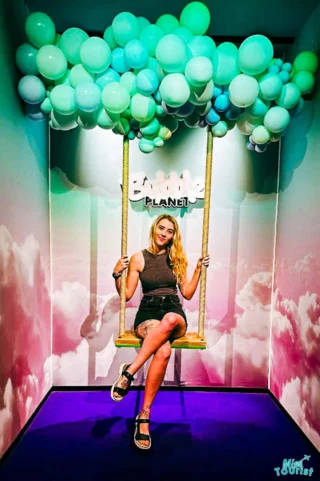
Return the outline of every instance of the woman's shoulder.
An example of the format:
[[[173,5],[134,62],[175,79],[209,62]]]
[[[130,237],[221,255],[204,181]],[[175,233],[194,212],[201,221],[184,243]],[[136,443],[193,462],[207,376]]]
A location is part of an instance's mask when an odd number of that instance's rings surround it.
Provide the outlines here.
[[[143,269],[144,263],[144,258],[143,253],[144,252],[140,251],[138,252],[137,252],[132,255],[130,260],[133,265],[140,271]]]

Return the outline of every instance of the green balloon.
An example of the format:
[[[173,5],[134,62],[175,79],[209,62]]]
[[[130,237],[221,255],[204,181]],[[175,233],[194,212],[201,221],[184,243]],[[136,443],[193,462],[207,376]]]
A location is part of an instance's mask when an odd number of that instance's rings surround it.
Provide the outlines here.
[[[250,75],[256,75],[264,72],[271,62],[273,57],[274,51],[273,46],[270,40],[266,37],[262,35],[254,35],[249,37],[243,41],[239,48],[239,58],[238,63],[240,68],[243,73]]]
[[[203,35],[207,30],[210,24],[210,12],[206,5],[200,2],[196,1],[188,4],[182,11],[180,18],[180,25],[187,28],[195,35]]]
[[[199,88],[192,88],[189,100],[192,104],[199,106],[203,105],[207,105],[208,101],[213,97],[214,85],[213,81],[211,80],[205,87]]]
[[[233,79],[229,86],[230,98],[231,102],[236,106],[241,108],[243,107],[247,107],[253,104],[257,97],[259,92],[259,86],[257,80],[247,75],[241,74]]]
[[[276,133],[281,132],[287,128],[290,122],[290,116],[289,112],[285,108],[278,106],[271,108],[267,113],[264,118],[264,124],[267,129],[271,132]]]
[[[42,112],[46,114],[49,114],[52,110],[53,108],[49,98],[47,98],[41,103],[40,107]]]
[[[221,85],[226,85],[230,83],[236,76],[240,74],[240,69],[238,65],[238,58],[239,54],[238,49],[233,43],[229,42],[224,42],[218,46],[214,53],[212,58],[213,68],[213,81]]]
[[[132,72],[126,72],[121,76],[120,80],[120,84],[124,86],[129,93],[131,97],[137,93],[137,79],[136,75]]]
[[[314,75],[309,71],[305,70],[299,70],[294,74],[292,78],[292,82],[298,87],[302,95],[304,95],[310,93],[314,87],[315,81]]]
[[[192,40],[193,36],[192,32],[187,28],[181,26],[173,30],[172,34],[179,36],[181,38],[187,43]]]
[[[164,140],[167,140],[171,138],[172,134],[171,130],[169,129],[165,126],[161,126],[159,130],[158,135],[160,137]]]
[[[139,23],[140,31],[141,31],[147,26],[150,24],[149,20],[147,18],[140,16],[141,17],[137,17],[138,23]]]
[[[29,44],[26,43],[19,46],[16,52],[15,61],[16,59],[16,64],[20,71],[25,75],[38,75],[39,73],[36,62],[36,56],[39,50]]]
[[[220,120],[217,124],[211,127],[211,130],[214,137],[218,137],[221,138],[225,136],[227,134],[228,130],[228,126],[226,122]]]
[[[148,136],[152,136],[154,135],[158,132],[159,128],[159,121],[155,118],[150,121],[146,122],[142,122],[140,128],[141,133],[145,136],[150,135]]]
[[[65,115],[73,114],[77,109],[76,102],[75,104],[74,90],[71,86],[65,85],[59,85],[55,87],[51,90],[50,100],[52,107],[59,113]]]
[[[295,84],[291,82],[289,83],[284,85],[281,91],[280,95],[275,101],[279,106],[284,108],[286,109],[290,109],[296,106],[299,102],[301,97],[301,93],[299,89],[296,84]]]
[[[190,59],[186,66],[185,70],[185,74],[188,81],[192,86],[197,87],[202,87],[208,84],[211,79],[213,75],[213,71],[212,62],[208,58],[203,56],[195,57]]]
[[[152,153],[155,148],[154,142],[152,140],[144,139],[146,138],[141,138],[139,142],[139,149],[144,153]]]
[[[257,97],[257,98],[253,104],[246,109],[250,116],[254,118],[264,117],[268,110],[271,102],[260,98],[261,97]]]
[[[58,48],[62,48],[60,47],[61,41],[61,39],[62,35],[60,34],[56,34],[55,41],[54,40],[54,45],[58,47]]]
[[[164,142],[162,138],[160,137],[155,137],[155,140],[154,138],[153,142],[156,147],[162,147],[164,144]]]
[[[283,87],[282,81],[278,74],[272,73],[266,73],[259,81],[259,94],[263,99],[268,100],[275,100],[280,94]]]
[[[131,102],[131,109],[132,117],[140,122],[147,122],[153,118],[156,110],[156,104],[152,96],[145,96],[139,93],[137,93],[132,97]]]
[[[139,38],[140,30],[139,22],[136,17],[132,14],[128,12],[122,12],[115,17],[112,23],[113,36],[117,44],[123,47],[131,40]]]
[[[155,25],[147,25],[142,31],[140,35],[140,39],[147,48],[150,56],[154,56],[155,54],[156,48],[160,40],[164,35],[164,33],[159,26]]]
[[[175,16],[169,14],[165,14],[165,15],[160,16],[156,22],[156,25],[165,33],[163,34],[168,34],[172,32],[175,29],[179,27],[179,22]]]
[[[47,78],[52,80],[56,80],[62,77],[66,73],[68,64],[65,56],[63,52],[59,48],[52,45],[45,45],[39,49],[36,59],[37,68],[42,75]]]
[[[56,31],[55,26],[53,22],[50,17],[46,14],[41,12],[37,12],[30,14],[27,18],[25,26],[25,30],[27,37],[32,44],[38,48],[42,47],[46,45],[50,45],[54,44],[56,36]]]
[[[130,96],[128,90],[122,85],[118,82],[111,82],[105,86],[102,92],[102,101],[103,105],[108,112],[119,114],[125,111],[128,107],[130,103]]]
[[[270,139],[270,133],[265,126],[261,125],[254,129],[252,133],[252,137],[255,143],[259,144],[263,144],[267,143]]]
[[[70,83],[73,88],[82,83],[93,82],[94,84],[95,78],[94,74],[89,73],[83,66],[82,64],[78,64],[73,67],[72,68],[70,72]]]
[[[159,63],[160,67],[164,70],[169,73],[180,73],[184,72],[185,67],[189,59],[188,48],[186,44],[179,36],[172,34],[168,34],[161,38],[156,48],[156,58]]]
[[[190,88],[187,81],[185,76],[183,74],[175,73],[166,76],[162,81],[160,87],[160,93],[163,100],[166,104],[172,107],[179,107],[183,105],[188,101],[190,94]]]
[[[119,114],[115,114],[107,113],[105,109],[101,109],[101,110],[98,117],[98,126],[104,129],[111,129],[115,128],[120,119],[120,115]]]
[[[296,57],[294,61],[293,66],[296,71],[308,71],[314,74],[317,70],[318,66],[318,58],[316,54],[314,52],[310,51],[306,51],[302,52]]]
[[[60,44],[61,49],[64,53],[69,63],[73,65],[80,64],[81,62],[80,54],[80,50],[82,45],[89,37],[86,32],[79,28],[69,28],[62,34]]]
[[[130,130],[130,125],[128,119],[124,118],[120,118],[120,120],[112,131],[117,134],[123,135],[123,136],[128,134]]]
[[[103,36],[104,40],[106,41],[112,51],[113,50],[117,47],[117,44],[114,38],[112,26],[110,26],[106,28],[106,29]]]
[[[216,50],[216,45],[214,41],[211,37],[205,36],[193,36],[191,40],[188,42],[188,46],[191,52],[193,57],[202,56],[204,56],[212,60],[214,54]]]
[[[55,85],[59,85],[64,84],[62,85],[67,85],[71,86],[70,77],[70,72],[72,72],[68,69],[64,75],[60,78],[56,80],[55,81]]]
[[[82,43],[80,50],[80,55],[81,61],[86,70],[92,73],[96,73],[96,74],[104,72],[111,64],[111,51],[109,45],[102,39],[98,37],[90,37]]]

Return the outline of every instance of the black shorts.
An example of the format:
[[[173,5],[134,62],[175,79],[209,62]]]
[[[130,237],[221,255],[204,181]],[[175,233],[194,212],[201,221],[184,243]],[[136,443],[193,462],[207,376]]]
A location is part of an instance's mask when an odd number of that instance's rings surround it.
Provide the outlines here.
[[[184,319],[187,327],[188,325],[186,316],[182,308],[179,297],[176,295],[169,295],[165,296],[144,296],[142,299],[134,321],[134,331],[142,323],[147,320],[155,319],[161,321],[165,314],[170,312],[175,313],[181,315]]]

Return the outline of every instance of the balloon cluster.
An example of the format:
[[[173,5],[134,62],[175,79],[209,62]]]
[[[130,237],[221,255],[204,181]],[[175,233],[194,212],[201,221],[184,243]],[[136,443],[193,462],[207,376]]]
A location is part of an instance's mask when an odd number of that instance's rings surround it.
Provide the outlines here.
[[[26,21],[25,30],[29,42],[20,46],[16,53],[16,64],[24,76],[17,85],[20,96],[26,103],[26,114],[35,121],[47,115],[52,129],[69,130],[78,127],[91,129],[97,126],[127,137],[131,140],[138,137],[140,150],[148,154],[161,145],[177,130],[180,121],[190,128],[210,126],[214,137],[223,137],[236,125],[242,133],[248,136],[247,149],[263,152],[269,143],[280,140],[293,116],[299,114],[303,108],[302,96],[312,91],[319,58],[311,51],[300,52],[292,64],[273,58],[274,50],[271,41],[263,35],[254,35],[244,40],[239,48],[231,42],[225,42],[217,46],[212,38],[205,35],[210,23],[210,12],[204,4],[196,1],[188,4],[181,13],[180,20],[169,14],[163,15],[152,25],[145,17],[137,17],[127,12],[118,14],[104,32],[103,39],[97,36],[89,37],[87,33],[79,28],[69,28],[61,35],[56,33],[54,24],[48,15],[39,12],[30,14]]]

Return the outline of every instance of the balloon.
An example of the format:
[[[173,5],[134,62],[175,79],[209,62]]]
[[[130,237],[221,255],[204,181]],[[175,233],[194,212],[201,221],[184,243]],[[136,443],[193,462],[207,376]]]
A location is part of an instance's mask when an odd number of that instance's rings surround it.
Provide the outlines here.
[[[137,93],[132,97],[131,102],[131,107],[132,117],[141,122],[145,122],[152,119],[155,113],[156,108],[156,104],[154,100],[151,96],[145,96],[139,93]]]
[[[167,105],[163,100],[161,104],[166,114],[167,112],[170,115],[172,115],[176,113],[179,109],[179,107],[171,107]]]
[[[114,38],[118,45],[123,47],[131,40],[139,38],[140,28],[139,23],[137,19],[133,14],[126,12],[122,12],[115,17],[112,23],[112,26]]]
[[[210,125],[216,125],[220,120],[220,116],[216,111],[215,109],[211,108],[209,112],[206,114],[205,119],[207,124]]]
[[[157,116],[161,116],[166,115],[166,113],[162,106],[161,105],[157,105],[156,108],[156,114]]]
[[[120,48],[115,48],[112,52],[112,57],[111,64],[113,69],[120,73],[123,73],[129,71],[130,69],[125,59],[124,53],[124,49]]]
[[[41,80],[37,77],[32,75],[27,75],[22,77],[18,85],[18,90],[19,94],[24,101],[30,104],[39,104],[45,99],[46,95],[46,91],[45,86]]]
[[[208,101],[207,104],[203,104],[199,106],[196,106],[195,112],[196,111],[200,116],[204,116],[207,115],[210,110],[212,109],[212,105],[211,101]]]
[[[268,73],[273,73],[278,74],[280,72],[280,68],[276,65],[275,64],[271,64],[268,68],[268,70],[267,68]]]
[[[159,79],[157,75],[153,70],[149,69],[144,69],[138,73],[136,85],[139,92],[144,95],[149,95],[154,93],[158,90],[159,84]]]
[[[253,130],[252,134],[252,138],[256,144],[263,144],[267,143],[270,139],[270,133],[266,128],[265,126],[261,125],[260,125]]]
[[[99,87],[94,83],[83,83],[79,85],[75,88],[74,97],[77,108],[83,111],[88,112],[92,112],[96,110],[100,107],[101,101],[101,91]]]
[[[26,43],[19,46],[16,52],[15,58],[17,66],[21,72],[25,75],[38,75],[39,73],[36,63],[36,56],[38,52],[36,48],[29,44]]]
[[[129,140],[134,140],[135,138],[135,132],[132,130],[130,130],[127,136]]]
[[[101,109],[101,110],[98,117],[98,126],[104,129],[111,129],[115,128],[117,124],[120,119],[120,115],[119,114],[115,114],[107,113],[105,109]]]
[[[239,48],[239,66],[242,71],[246,74],[251,75],[256,75],[263,72],[269,65],[272,60],[274,52],[273,46],[270,40],[266,37],[262,35],[252,35],[243,41]]]
[[[39,12],[35,12],[28,16],[25,25],[25,30],[27,37],[31,43],[35,46],[39,48],[46,45],[54,44],[56,36],[56,31],[54,23],[48,15],[44,13]]]
[[[290,82],[282,87],[281,93],[279,97],[275,100],[277,104],[286,109],[289,109],[295,107],[299,102],[301,95],[301,93],[298,87],[294,83]]]
[[[200,120],[200,116],[195,112],[194,111],[191,115],[185,118],[184,117],[184,122],[187,127],[190,128],[196,128],[199,124]]]
[[[267,112],[270,106],[270,101],[265,100],[260,98],[261,97],[257,97],[257,98],[253,104],[247,108],[247,112],[254,118],[264,117],[264,116]]]
[[[213,107],[214,105],[215,110],[219,112],[225,112],[229,109],[230,105],[230,102],[229,97],[227,94],[223,94],[219,96],[218,96],[215,101]]]
[[[64,84],[62,85],[67,85],[71,86],[70,77],[70,73],[72,72],[68,69],[62,77],[54,81],[55,85],[59,85]]]
[[[144,153],[151,153],[155,148],[153,141],[144,138],[141,138],[140,142],[139,140],[139,149]]]
[[[160,137],[155,137],[155,140],[154,138],[153,142],[156,147],[162,147],[164,144],[164,142],[162,138]]]
[[[63,85],[57,85],[52,91],[50,97],[50,101],[54,109],[59,113],[65,115],[69,115],[75,113],[77,109],[77,106],[75,102],[74,94],[74,90],[71,86]]]
[[[287,71],[285,72],[291,73],[292,71],[292,64],[288,62],[287,62],[283,64],[282,67],[282,71]]]
[[[90,37],[82,43],[80,50],[80,55],[81,61],[86,70],[92,73],[101,73],[105,71],[110,65],[111,61],[111,51],[109,45],[102,39],[98,37]]]
[[[283,83],[279,75],[271,73],[267,73],[260,79],[259,84],[259,94],[263,99],[268,100],[273,100],[277,98],[280,94],[283,86]]]
[[[113,130],[113,132],[124,136],[128,134],[130,130],[130,125],[128,119],[124,118],[120,118],[120,120],[116,125]]]
[[[179,22],[174,16],[169,14],[165,14],[165,15],[160,16],[156,22],[156,25],[165,33],[163,34],[168,34],[172,32],[175,29],[179,27]]]
[[[277,133],[282,131],[286,129],[290,122],[290,115],[288,111],[284,108],[280,106],[277,106],[270,109],[265,116],[264,120],[264,124],[267,129],[271,132]]]
[[[293,64],[293,68],[297,71],[308,71],[312,73],[313,74],[317,71],[318,65],[318,58],[316,54],[314,52],[310,51],[304,51],[299,54],[295,59]]]
[[[187,81],[184,75],[177,73],[166,75],[166,77],[162,80],[160,87],[160,92],[162,98],[166,104],[172,107],[179,107],[186,103],[189,98],[190,94],[190,89]]]
[[[112,26],[108,26],[104,32],[104,33],[103,37],[109,46],[111,50],[114,50],[117,46],[117,44],[114,38]]]
[[[306,70],[305,71],[301,70],[295,73],[292,78],[292,82],[297,85],[302,95],[304,95],[310,93],[314,87],[315,81],[314,75],[310,72]]]
[[[284,70],[283,70],[281,71],[280,71],[278,75],[282,82],[284,84],[288,83],[290,79],[290,73]]]
[[[150,56],[154,56],[155,54],[156,48],[160,39],[164,36],[164,32],[163,31],[159,26],[155,25],[147,25],[142,31],[140,35],[140,39],[141,41],[147,48]]]
[[[238,107],[231,105],[229,109],[225,112],[225,116],[226,120],[237,120],[241,114],[242,113],[242,109]]]
[[[40,48],[37,54],[36,59],[37,68],[42,75],[47,78],[53,80],[59,79],[61,77],[66,73],[67,69],[67,60],[63,52],[59,48],[52,45],[47,45]]]
[[[61,41],[61,39],[62,35],[60,34],[56,34],[55,41],[54,40],[54,45],[58,47],[58,48],[62,48],[60,47]]]
[[[112,82],[105,86],[102,92],[102,101],[103,105],[108,112],[114,113],[118,114],[124,112],[128,107],[130,103],[130,96],[128,90],[124,86],[117,82]]]
[[[173,34],[169,34],[164,36],[159,42],[156,49],[156,58],[160,65],[162,69],[169,73],[175,73],[184,72],[185,67],[188,61],[188,51],[187,46],[183,40],[179,37]]]
[[[189,102],[186,102],[185,104],[180,107],[176,114],[176,116],[180,118],[184,118],[190,116],[195,110],[195,105]],[[198,116],[199,118],[199,115]]]
[[[243,113],[238,119],[236,124],[241,133],[245,134],[246,135],[251,135],[253,131],[257,126],[261,125],[263,121],[263,117],[258,118],[254,118],[247,114],[248,113]]]
[[[44,113],[40,107],[40,104],[30,104],[26,103],[25,105],[25,109],[24,109],[27,116],[29,118],[34,121],[43,120],[45,117]]]
[[[211,130],[214,137],[218,137],[222,138],[223,137],[227,134],[228,130],[228,126],[226,122],[220,120],[217,124],[211,127]]]
[[[68,115],[63,115],[60,113],[56,111],[52,110],[50,115],[53,125],[60,130],[65,130],[65,131],[73,129],[78,127],[78,125],[76,121],[77,117],[77,114],[75,113]]]
[[[209,58],[211,60],[213,56],[216,49],[216,45],[214,41],[211,37],[205,36],[193,36],[191,40],[188,42],[188,46],[191,52],[193,57],[202,56]]]
[[[43,102],[42,102],[40,107],[43,113],[44,112],[46,114],[50,113],[52,109],[53,108],[51,103],[49,99],[50,98],[45,98]]]
[[[222,94],[223,90],[222,91],[222,87],[218,86],[216,83],[214,86],[213,97],[213,99],[217,98],[218,96]]]
[[[118,72],[111,68],[108,68],[107,70],[97,75],[97,76],[95,80],[96,85],[100,88],[101,92],[103,89],[108,83],[113,82],[119,82],[120,80],[120,76]]]
[[[148,59],[148,48],[139,40],[135,39],[128,42],[124,48],[124,57],[126,62],[130,68],[140,69],[146,66]]]
[[[259,153],[261,153],[265,152],[265,151],[267,147],[266,143],[265,145],[255,145],[255,151]]]
[[[276,58],[278,59],[273,59],[275,65],[279,67],[280,68],[282,68],[283,63],[284,63],[282,59],[280,58]]]
[[[90,130],[96,127],[98,122],[98,118],[100,113],[100,111],[92,112],[86,112],[78,111],[77,124],[82,128]]]
[[[172,135],[172,133],[167,127],[163,126],[159,129],[159,131],[158,135],[164,140],[168,140]]]
[[[213,70],[212,63],[208,58],[203,56],[198,56],[200,57],[195,57],[189,60],[185,68],[185,74],[188,81],[192,86],[197,87],[202,87],[208,84],[211,79],[213,74]]]
[[[131,97],[137,93],[137,79],[136,75],[132,72],[126,72],[121,76],[120,83],[126,88],[129,93]]]
[[[239,55],[238,48],[232,43],[228,42],[224,42],[217,47],[212,58],[213,66],[213,81],[221,85],[225,85],[230,83],[236,76],[240,74],[240,69],[238,65],[238,59]]]
[[[211,99],[213,95],[214,85],[212,80],[210,80],[210,81],[205,88],[199,88],[201,89],[194,88],[191,92],[189,100],[192,103],[196,105],[205,105]]]
[[[80,28],[69,28],[62,34],[60,42],[60,48],[64,53],[69,63],[75,65],[81,63],[80,52],[81,47],[85,40],[89,38],[88,34]]]
[[[193,35],[189,29],[185,27],[179,27],[175,29],[174,29],[172,33],[175,35],[179,36],[181,38],[187,43],[193,38]]]
[[[183,8],[180,18],[180,25],[187,28],[195,35],[203,35],[207,30],[210,24],[210,12],[206,5],[200,2],[196,1],[190,3]]]
[[[146,122],[142,122],[141,125],[140,130],[143,135],[146,136],[148,135],[151,136],[155,135],[158,131],[160,126],[159,123],[160,122],[156,119],[152,119],[151,121]]]
[[[149,20],[146,18],[141,16],[137,18],[139,25],[141,31],[150,24]]]
[[[80,64],[73,66],[70,72],[70,83],[73,88],[82,83],[90,82],[94,83],[94,75],[88,72],[85,69],[81,64]]]
[[[148,62],[146,66],[147,69],[150,69],[154,71],[157,75],[160,81],[164,78],[165,75],[158,62],[155,58],[151,57],[149,57]]]
[[[246,144],[247,149],[252,151],[255,150],[255,145],[253,144],[249,141],[247,141]]]
[[[247,107],[253,104],[257,97],[259,92],[259,86],[257,80],[249,76],[241,74],[234,78],[230,84],[229,89],[230,95],[230,99],[233,104],[239,107]]]

